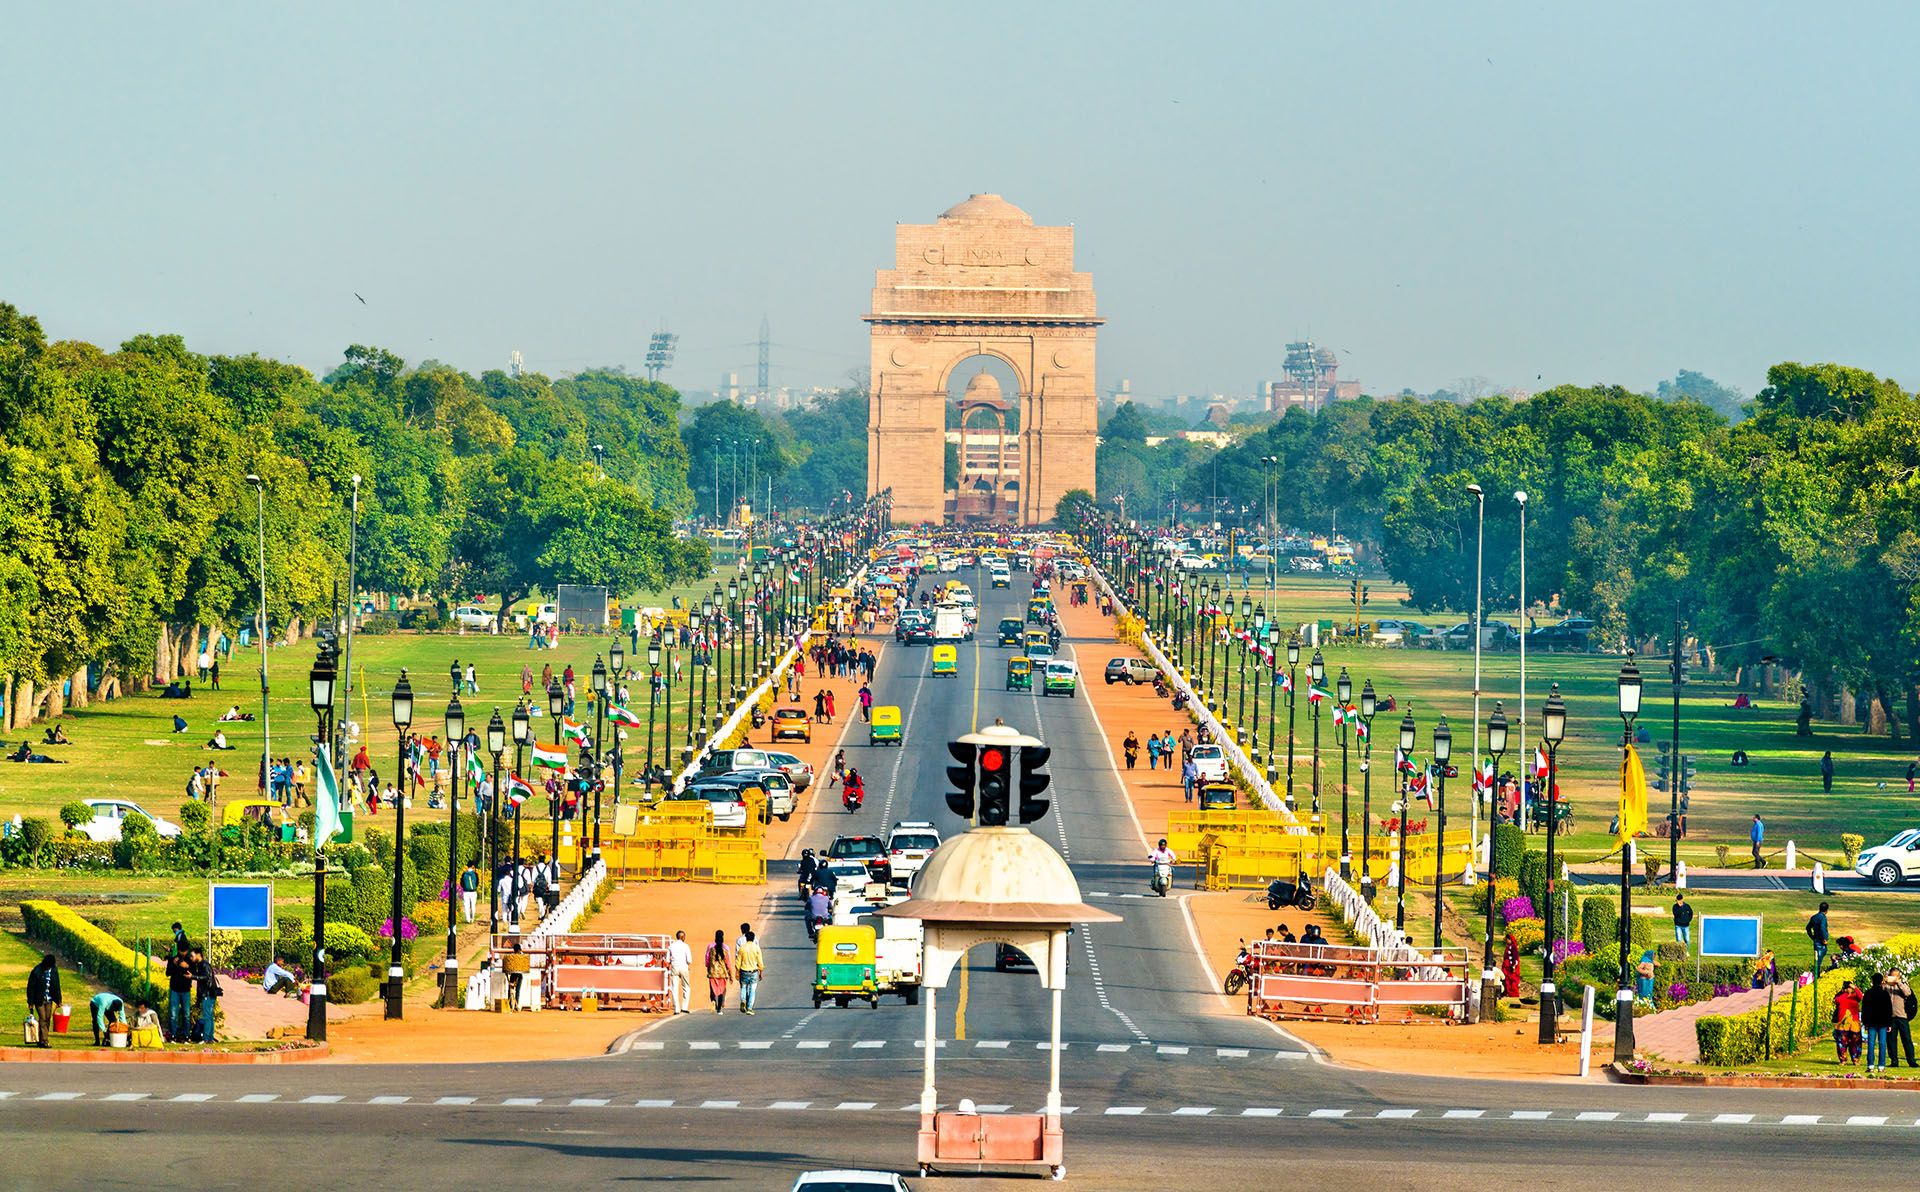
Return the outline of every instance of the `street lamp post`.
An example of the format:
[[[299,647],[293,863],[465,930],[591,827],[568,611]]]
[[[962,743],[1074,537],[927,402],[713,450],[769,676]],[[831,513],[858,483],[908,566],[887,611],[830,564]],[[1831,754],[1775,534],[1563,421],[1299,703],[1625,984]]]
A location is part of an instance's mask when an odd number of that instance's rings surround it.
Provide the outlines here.
[[[264,548],[264,481],[259,475],[250,473],[244,479],[256,491],[258,540],[259,615],[258,629],[260,652],[260,679],[262,706],[260,718],[263,736],[260,778],[260,793],[262,798],[269,797],[271,789],[271,765],[268,662],[267,649],[268,623],[266,570]]]
[[[1485,493],[1478,483],[1470,483],[1466,490],[1477,501],[1475,593],[1475,612],[1472,624],[1475,663],[1473,691],[1472,733],[1473,739],[1469,760],[1477,772],[1480,756],[1479,748],[1482,644],[1484,636],[1483,615],[1483,570]],[[1491,786],[1470,800],[1470,823],[1469,846],[1470,855],[1477,843],[1480,806],[1482,799],[1491,799]],[[1488,833],[1492,832],[1496,819],[1490,807],[1488,817]],[[1475,789],[1470,782],[1470,793]]]
[[[605,708],[609,691],[608,672],[605,664],[597,655],[591,673],[591,681],[595,695],[595,730],[591,754],[594,758],[592,775],[594,782],[592,805],[593,822],[591,840],[593,862],[600,860],[600,842],[601,788],[603,784],[601,773],[601,761],[607,753],[602,737],[605,725]],[[580,801],[583,811],[587,803],[584,792]]]
[[[1249,627],[1253,613],[1253,606],[1250,599],[1243,598],[1240,607],[1239,633],[1248,635],[1240,639],[1240,655],[1238,668],[1236,673],[1237,691],[1235,719],[1235,741],[1244,746],[1246,742],[1245,723],[1246,701],[1246,673],[1247,657],[1253,642],[1252,631]]]
[[[735,578],[729,577],[726,588],[728,607],[727,629],[729,634],[728,670],[729,682],[727,708],[729,712],[738,707],[744,692],[742,671],[744,636],[741,626],[739,603],[739,584]],[[716,716],[715,729],[719,727],[719,717]]]
[[[406,853],[405,820],[406,797],[404,789],[409,742],[408,732],[413,714],[413,694],[406,670],[402,669],[392,695],[392,721],[397,731],[399,772],[402,777],[400,792],[394,800],[396,819],[393,842],[393,878],[391,902],[391,948],[385,1004],[384,1018],[395,1020],[403,1019],[404,944],[402,931],[403,911],[403,881]]]
[[[515,804],[513,820],[513,843],[511,860],[513,879],[509,889],[512,901],[509,911],[509,933],[516,936],[520,933],[519,895],[521,848],[522,804]],[[523,699],[516,707],[511,719],[513,739],[515,743],[515,757],[514,772],[516,779],[523,781],[524,751],[534,741],[529,708]],[[497,887],[498,877],[490,875]]]
[[[1623,807],[1620,826],[1621,836],[1619,943],[1620,953],[1616,1002],[1616,1022],[1614,1052],[1616,1062],[1632,1061],[1634,1050],[1631,938],[1631,901],[1630,890],[1631,860],[1634,850],[1630,825],[1625,822]],[[1624,775],[1625,759],[1633,745],[1633,724],[1641,709],[1642,676],[1634,661],[1633,653],[1630,649],[1617,681],[1619,713],[1623,723],[1622,750]]]
[[[1294,776],[1295,763],[1297,666],[1300,653],[1300,644],[1297,633],[1289,638],[1287,647],[1288,683],[1286,688],[1289,726],[1288,734],[1286,800],[1289,811],[1295,807]]]
[[[1266,741],[1266,756],[1265,775],[1270,788],[1277,779],[1274,721],[1279,701],[1278,682],[1279,668],[1279,628],[1277,622],[1269,622],[1266,627],[1270,679],[1275,691],[1269,698]],[[1288,805],[1291,809],[1291,789],[1289,785],[1288,796]]]
[[[1557,833],[1557,749],[1566,735],[1566,708],[1555,683],[1544,706],[1542,734],[1547,753],[1548,767],[1546,779],[1546,867],[1547,873],[1543,977],[1540,988],[1541,1012],[1539,1038],[1540,1044],[1552,1044],[1556,1041],[1559,1007],[1554,978],[1554,948],[1558,915],[1555,893],[1558,878],[1555,859],[1555,844]]]
[[[1408,865],[1406,851],[1407,824],[1410,817],[1410,805],[1404,767],[1396,764],[1396,781],[1400,794],[1396,805],[1398,809],[1398,839],[1396,911],[1395,921],[1396,931],[1403,940],[1405,936],[1406,889]],[[1410,757],[1416,739],[1417,727],[1410,708],[1401,722],[1399,737],[1399,757]]]
[[[1360,717],[1365,728],[1363,756],[1361,762],[1363,781],[1361,884],[1361,897],[1371,905],[1373,891],[1370,870],[1371,812],[1370,802],[1372,722],[1377,710],[1377,697],[1370,679],[1363,684],[1360,706]]]
[[[1352,684],[1347,668],[1343,666],[1336,681],[1336,693],[1338,717],[1336,724],[1336,734],[1340,747],[1342,759],[1341,802],[1341,837],[1340,876],[1344,881],[1351,878],[1351,854],[1349,820],[1350,794],[1349,788],[1348,707],[1352,693]]]
[[[652,791],[654,760],[654,729],[659,700],[661,653],[660,633],[657,629],[649,639],[647,650],[647,658],[649,670],[649,712],[647,758],[643,771],[643,787],[647,801],[652,802]],[[671,716],[671,702],[669,698],[667,715]],[[668,740],[672,736],[669,721]]]
[[[449,701],[445,718],[447,738],[451,753],[453,774],[450,779],[446,954],[442,976],[441,1009],[457,1009],[461,1003],[458,973],[457,917],[459,791],[464,764],[466,725],[464,711],[456,691]]]
[[[1320,784],[1320,742],[1319,727],[1320,719],[1319,700],[1312,698],[1310,693],[1310,718],[1312,722],[1312,764],[1311,781],[1312,813],[1317,823],[1322,810]],[[1322,690],[1325,674],[1325,663],[1321,653],[1317,648],[1309,664],[1310,683],[1313,690]]]
[[[493,758],[492,782],[493,794],[489,803],[487,819],[488,831],[487,866],[485,872],[489,893],[489,943],[499,932],[499,911],[497,871],[500,863],[499,850],[499,833],[501,825],[500,805],[502,800],[501,769],[507,738],[507,728],[496,705],[487,728],[487,747]]]
[[[703,749],[707,741],[708,690],[710,673],[714,667],[717,636],[713,632],[713,619],[714,605],[710,596],[702,600],[700,617],[694,621],[694,627],[707,635],[696,639],[696,660],[701,660],[699,667],[700,691],[700,712],[698,720],[697,746]],[[689,722],[689,745],[695,744],[694,735],[695,723]],[[691,690],[688,700],[691,707]]]
[[[316,835],[313,848],[314,866],[313,945],[309,972],[310,984],[307,1036],[310,1040],[324,1041],[326,1036],[327,971],[324,947],[326,862],[323,845]],[[332,641],[325,638],[310,674],[310,703],[317,716],[316,756],[324,759],[331,770],[332,725],[336,674]]]
[[[620,803],[620,782],[625,760],[623,747],[624,731],[621,725],[615,723],[612,728],[612,745],[609,751],[609,762],[614,774],[613,805],[617,808]],[[625,647],[617,640],[610,646],[608,657],[612,681],[609,691],[617,697],[626,677],[625,667],[626,657]],[[597,856],[600,849],[600,814],[598,792],[596,792],[595,848]],[[628,699],[620,698],[620,705],[624,707]]]
[[[1248,640],[1250,647],[1256,651],[1253,668],[1253,692],[1254,700],[1251,724],[1251,744],[1250,761],[1257,761],[1262,741],[1260,730],[1260,696],[1264,682],[1258,673],[1262,660],[1259,651],[1263,649],[1266,641],[1267,628],[1265,607],[1263,602],[1256,608],[1253,626]]]
[[[1437,951],[1442,945],[1445,834],[1446,826],[1445,797],[1445,780],[1451,752],[1451,732],[1443,714],[1433,731],[1435,782],[1437,786],[1435,808],[1436,832],[1434,894],[1434,947]]]
[[[555,748],[560,748],[562,715],[565,705],[565,691],[556,677],[550,684],[548,691],[549,711],[553,727],[552,737]],[[551,830],[550,861],[557,862],[559,858],[560,816],[560,799],[557,792],[549,796]]]
[[[1495,882],[1497,877],[1498,805],[1497,797],[1491,806],[1487,839],[1487,864],[1485,877],[1488,893],[1485,922],[1482,981],[1480,1005],[1482,1017],[1486,1017],[1489,1007],[1497,1004],[1499,993],[1494,957]],[[1500,757],[1506,752],[1509,727],[1503,709],[1503,701],[1497,701],[1487,725],[1487,749],[1493,760],[1493,783],[1498,783]]]

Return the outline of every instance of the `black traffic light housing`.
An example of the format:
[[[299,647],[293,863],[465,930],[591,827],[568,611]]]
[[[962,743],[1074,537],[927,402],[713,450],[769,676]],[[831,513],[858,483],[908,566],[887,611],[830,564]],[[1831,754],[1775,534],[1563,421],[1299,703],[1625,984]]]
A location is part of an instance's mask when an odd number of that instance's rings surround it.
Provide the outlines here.
[[[961,819],[971,821],[974,815],[975,801],[976,769],[975,764],[978,745],[968,742],[949,742],[947,746],[950,754],[960,764],[947,767],[949,779],[955,789],[949,790],[945,796],[950,810]]]
[[[977,746],[976,768],[979,800],[978,821],[981,826],[1005,826],[1009,821],[1011,813],[1011,801],[1010,794],[1013,750],[1009,746],[991,744]]]
[[[1021,746],[1018,752],[1019,773],[1019,822],[1023,824],[1035,822],[1046,815],[1050,807],[1050,800],[1040,797],[1050,784],[1051,776],[1044,772],[1051,753],[1049,746]]]

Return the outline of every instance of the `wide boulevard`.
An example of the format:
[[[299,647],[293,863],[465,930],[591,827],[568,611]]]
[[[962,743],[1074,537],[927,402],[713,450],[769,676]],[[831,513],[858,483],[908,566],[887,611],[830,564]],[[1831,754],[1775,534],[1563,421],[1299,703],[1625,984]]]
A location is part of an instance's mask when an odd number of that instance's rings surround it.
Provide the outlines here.
[[[901,706],[908,742],[899,750],[870,747],[858,718],[845,728],[848,753],[870,784],[866,808],[848,815],[827,795],[807,821],[801,841],[823,850],[838,833],[883,834],[896,820],[929,819],[945,836],[965,829],[945,807],[947,741],[999,719],[1052,745],[1053,811],[1033,828],[1067,857],[1088,900],[1124,919],[1076,932],[1066,1006],[1063,1065],[1069,1179],[1096,1188],[1279,1186],[1325,1177],[1384,1187],[1588,1186],[1595,1180],[1716,1187],[1832,1182],[1845,1163],[1862,1173],[1895,1170],[1916,1136],[1916,1104],[1902,1094],[1646,1089],[1607,1084],[1468,1081],[1355,1073],[1331,1066],[1277,1028],[1238,1015],[1200,959],[1182,898],[1147,897],[1139,826],[1121,792],[1107,744],[1128,726],[1100,726],[1088,701],[1006,691],[993,626],[1025,608],[1026,578],[1017,572],[1013,589],[995,591],[969,573],[982,604],[979,640],[962,647],[959,677],[932,677],[927,648],[887,645],[875,685],[879,703]],[[769,969],[756,1015],[699,1013],[640,1025],[603,1058],[534,1064],[324,1065],[225,1068],[165,1065],[12,1065],[0,1070],[9,1186],[67,1187],[400,1185],[446,1188],[684,1182],[710,1188],[782,1188],[807,1167],[868,1166],[910,1171],[921,1070],[922,1011],[889,997],[878,1009],[811,1005],[812,960],[788,862],[775,865],[767,904]],[[971,1098],[982,1110],[1037,1110],[1046,1086],[1047,1001],[1032,973],[997,973],[985,946],[938,996],[941,1104]],[[1096,684],[1110,651],[1102,640],[1066,641],[1062,650]],[[475,1015],[470,1059],[485,1058],[487,1021]],[[141,1163],[124,1161],[137,1138]]]

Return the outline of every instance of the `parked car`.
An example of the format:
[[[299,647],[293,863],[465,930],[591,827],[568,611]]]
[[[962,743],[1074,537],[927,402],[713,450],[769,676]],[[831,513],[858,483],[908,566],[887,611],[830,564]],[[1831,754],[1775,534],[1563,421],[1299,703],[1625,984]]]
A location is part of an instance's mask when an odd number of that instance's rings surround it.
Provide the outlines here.
[[[1517,644],[1520,634],[1513,626],[1505,622],[1490,621],[1483,624],[1481,635],[1483,648],[1498,649],[1511,647]],[[1462,622],[1445,631],[1443,637],[1450,648],[1471,649],[1473,644],[1473,628],[1471,622]]]
[[[157,834],[164,838],[178,837],[182,831],[179,826],[146,810],[130,800],[99,798],[82,801],[95,812],[93,818],[81,824],[78,830],[90,840],[101,842],[114,842],[121,839],[124,817],[135,814],[145,816],[152,824]]]
[[[769,768],[772,764],[767,751],[756,749],[715,750],[701,765],[697,773],[697,777],[722,774],[738,770],[756,770]]]
[[[1433,632],[1431,628],[1421,623],[1408,620],[1384,619],[1376,622],[1373,631],[1373,640],[1389,644],[1411,644]]]
[[[1186,554],[1178,557],[1175,561],[1175,566],[1184,570],[1198,571],[1208,569],[1213,564],[1205,557],[1200,555]]]
[[[811,743],[811,720],[806,711],[798,707],[778,707],[772,713],[771,740],[776,742],[791,739]]]
[[[1192,749],[1190,755],[1195,764],[1199,780],[1203,782],[1228,782],[1229,769],[1227,760],[1221,747],[1216,744],[1197,744]]]
[[[1109,660],[1104,671],[1105,682],[1110,685],[1116,682],[1123,682],[1131,684],[1151,684],[1159,673],[1157,669],[1147,658],[1117,657]]]
[[[1526,640],[1529,648],[1585,650],[1589,648],[1594,622],[1585,618],[1569,618],[1554,625],[1535,628],[1527,633]]]
[[[1856,874],[1884,887],[1898,886],[1920,875],[1920,829],[1908,829],[1900,832],[1883,844],[1865,849],[1858,855],[1854,868]]]
[[[720,779],[710,781],[697,779],[679,791],[669,794],[669,801],[706,801],[712,809],[712,823],[715,828],[746,828],[747,814],[744,791],[739,784]]]
[[[767,751],[767,755],[771,763],[787,774],[796,791],[803,792],[809,788],[814,778],[814,769],[810,764],[790,753],[774,751]]]
[[[454,609],[451,614],[451,618],[456,624],[470,628],[486,629],[494,626],[496,622],[495,613],[476,605],[464,605]]]

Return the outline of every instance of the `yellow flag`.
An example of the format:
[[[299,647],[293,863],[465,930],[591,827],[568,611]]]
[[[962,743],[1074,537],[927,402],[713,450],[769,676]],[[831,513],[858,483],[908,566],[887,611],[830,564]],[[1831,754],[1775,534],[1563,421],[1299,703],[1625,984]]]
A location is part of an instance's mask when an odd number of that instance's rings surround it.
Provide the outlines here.
[[[1648,800],[1645,772],[1636,749],[1628,744],[1622,766],[1617,839],[1624,842],[1647,828]]]

